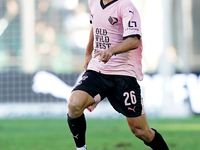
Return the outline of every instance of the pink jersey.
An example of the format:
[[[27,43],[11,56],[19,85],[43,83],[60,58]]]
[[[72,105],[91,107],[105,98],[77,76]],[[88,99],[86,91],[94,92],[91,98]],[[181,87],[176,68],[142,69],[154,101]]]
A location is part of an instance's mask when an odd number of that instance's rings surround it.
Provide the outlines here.
[[[143,79],[141,59],[142,59],[142,50],[141,29],[141,23],[139,14],[137,10],[131,1],[132,0],[114,0],[109,3],[105,5],[103,4],[103,0],[89,0],[89,5],[91,22],[93,27],[94,39],[94,53],[99,51],[103,51],[109,48],[119,44],[126,38],[131,37],[137,36],[140,38],[139,42],[139,46],[137,49],[115,55],[113,55],[107,63],[99,62],[98,57],[92,58],[88,66],[87,70],[92,70],[103,73],[103,74],[120,75],[132,76],[137,78],[139,80]]]

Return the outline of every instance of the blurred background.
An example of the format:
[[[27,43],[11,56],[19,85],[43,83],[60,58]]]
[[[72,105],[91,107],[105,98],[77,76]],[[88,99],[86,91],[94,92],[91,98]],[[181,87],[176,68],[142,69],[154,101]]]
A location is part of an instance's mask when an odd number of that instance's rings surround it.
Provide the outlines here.
[[[0,118],[25,117],[65,117],[67,110],[67,103],[71,90],[83,72],[84,54],[85,48],[88,40],[90,27],[87,0],[1,0],[0,3]],[[191,116],[195,114],[200,114],[200,41],[200,0],[132,0],[140,13],[142,22],[143,56],[143,71],[145,75],[144,80],[140,82],[146,111],[148,116],[153,117],[177,117],[181,118]],[[120,117],[120,114],[116,113],[105,100],[95,109],[93,113],[85,112],[90,117]]]

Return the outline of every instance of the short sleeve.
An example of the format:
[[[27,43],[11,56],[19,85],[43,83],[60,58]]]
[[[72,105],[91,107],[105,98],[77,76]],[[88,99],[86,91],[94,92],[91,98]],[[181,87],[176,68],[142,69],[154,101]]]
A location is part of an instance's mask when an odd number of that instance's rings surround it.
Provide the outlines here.
[[[90,17],[90,24],[92,24],[92,19],[91,8],[90,10],[91,6],[91,0],[88,0],[88,4]]]
[[[141,34],[141,23],[140,16],[138,11],[133,4],[134,3],[128,2],[130,3],[126,3],[122,8],[124,9],[121,9],[121,13],[123,25],[123,39],[126,39],[128,37],[132,37],[137,36],[140,40]]]

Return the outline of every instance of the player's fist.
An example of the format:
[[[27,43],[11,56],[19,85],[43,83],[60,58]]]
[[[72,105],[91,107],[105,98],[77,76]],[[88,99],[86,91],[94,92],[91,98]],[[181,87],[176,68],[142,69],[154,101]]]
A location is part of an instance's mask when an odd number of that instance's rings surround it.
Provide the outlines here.
[[[91,55],[85,55],[84,64],[84,69],[87,70],[88,65],[91,59]]]
[[[107,50],[103,51],[101,51],[95,54],[94,57],[94,58],[98,56],[99,56],[99,62],[102,62],[107,63],[112,56],[112,54],[109,50],[108,48]]]

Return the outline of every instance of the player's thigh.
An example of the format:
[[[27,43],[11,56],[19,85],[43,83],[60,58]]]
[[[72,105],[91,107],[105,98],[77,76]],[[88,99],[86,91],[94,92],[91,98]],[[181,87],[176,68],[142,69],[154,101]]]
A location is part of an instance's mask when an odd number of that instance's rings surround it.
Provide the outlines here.
[[[90,96],[87,92],[79,90],[74,90],[76,91],[73,91],[70,97],[68,105],[69,111],[69,112],[73,113],[74,112],[80,111],[80,112],[82,111],[90,105],[94,103],[94,100],[92,96]]]
[[[113,79],[115,81],[113,87],[107,91],[107,95],[108,99],[111,104],[115,109],[117,111],[127,117],[137,117],[144,113],[144,109],[143,102],[141,96],[141,92],[140,87],[135,78],[134,77],[122,76],[117,76],[113,77]]]

